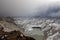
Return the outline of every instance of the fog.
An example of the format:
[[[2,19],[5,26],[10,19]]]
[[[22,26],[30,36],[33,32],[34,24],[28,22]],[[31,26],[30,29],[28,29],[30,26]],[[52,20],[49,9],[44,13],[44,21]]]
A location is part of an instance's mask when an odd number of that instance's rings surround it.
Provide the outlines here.
[[[60,16],[60,1],[58,0],[0,0],[0,6],[1,10],[0,8],[1,12],[0,10],[0,15],[4,15],[13,16],[27,16],[25,17],[32,16],[46,16],[46,15],[54,17],[56,16]]]

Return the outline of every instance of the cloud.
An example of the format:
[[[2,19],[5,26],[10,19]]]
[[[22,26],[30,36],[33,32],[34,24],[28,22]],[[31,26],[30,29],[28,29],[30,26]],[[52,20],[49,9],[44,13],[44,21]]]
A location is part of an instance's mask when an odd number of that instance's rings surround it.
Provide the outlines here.
[[[41,8],[42,7],[38,8],[37,15],[34,16],[37,17],[60,17],[60,2],[59,4],[60,0],[59,2],[55,2],[47,6],[45,5],[41,6],[43,7]]]
[[[0,0],[0,4],[1,2],[0,6],[1,6],[0,9],[1,7],[0,11],[1,9],[0,14],[3,13],[2,16],[3,14],[7,15],[7,14],[11,16],[11,15],[14,16],[52,16],[53,17],[60,16],[60,1],[58,0]]]
[[[55,17],[60,17],[60,5],[58,6],[57,4],[57,7],[55,6],[49,9],[48,10],[47,12],[48,16]]]

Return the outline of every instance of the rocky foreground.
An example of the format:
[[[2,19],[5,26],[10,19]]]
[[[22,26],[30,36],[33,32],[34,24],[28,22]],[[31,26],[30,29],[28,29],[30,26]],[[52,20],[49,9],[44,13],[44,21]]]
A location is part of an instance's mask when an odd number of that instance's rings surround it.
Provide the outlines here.
[[[26,36],[22,33],[19,31],[13,30],[15,31],[7,32],[3,31],[3,29],[4,28],[0,27],[0,40],[36,40],[34,38],[27,36]]]
[[[18,28],[16,24],[15,24],[13,19],[9,17],[5,18],[0,18],[0,40],[36,40],[34,38],[27,36],[25,36],[22,32],[20,28]]]

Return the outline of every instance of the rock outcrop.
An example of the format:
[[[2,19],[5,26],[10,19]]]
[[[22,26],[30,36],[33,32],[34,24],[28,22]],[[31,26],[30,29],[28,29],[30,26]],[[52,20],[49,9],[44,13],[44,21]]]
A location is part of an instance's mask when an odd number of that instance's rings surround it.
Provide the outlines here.
[[[21,33],[20,27],[19,29],[15,23],[14,24],[14,19],[10,17],[3,17],[5,18],[0,18],[0,40],[36,40],[34,38],[27,36],[26,37],[22,31]]]
[[[27,36],[26,36],[22,33],[19,31],[13,30],[15,31],[7,32],[3,31],[3,30],[2,26],[0,29],[0,40],[36,40],[34,38]]]

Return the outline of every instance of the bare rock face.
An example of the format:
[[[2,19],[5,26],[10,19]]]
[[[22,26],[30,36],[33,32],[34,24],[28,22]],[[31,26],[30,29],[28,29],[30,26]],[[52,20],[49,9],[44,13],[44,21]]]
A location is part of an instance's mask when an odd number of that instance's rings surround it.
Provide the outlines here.
[[[5,18],[0,18],[0,40],[36,40],[34,38],[27,36],[24,35],[20,29],[20,27],[19,29],[15,23],[14,24],[14,19],[10,18],[11,17],[7,17]]]
[[[0,40],[36,40],[34,38],[27,36],[25,36],[22,32],[18,31],[14,30],[16,31],[6,32],[2,30],[4,29],[0,30]],[[0,29],[1,29],[1,28],[0,27]]]
[[[14,19],[10,17],[2,17],[4,18],[0,18],[0,24],[4,29],[4,31],[8,31],[7,32],[15,30],[20,30],[21,32],[20,28],[18,28],[14,21]]]

